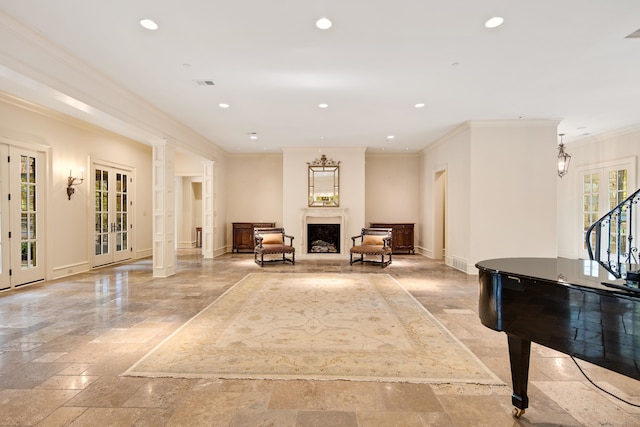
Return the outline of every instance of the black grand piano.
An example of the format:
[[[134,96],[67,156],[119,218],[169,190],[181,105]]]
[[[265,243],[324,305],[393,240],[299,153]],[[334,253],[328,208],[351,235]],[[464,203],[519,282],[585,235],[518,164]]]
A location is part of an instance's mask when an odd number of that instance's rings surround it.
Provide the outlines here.
[[[513,416],[520,417],[528,406],[527,389],[531,341],[636,379],[640,379],[640,291],[637,281],[617,278],[597,262],[588,260],[574,260],[559,258],[507,258],[482,261],[475,265],[479,270],[479,316],[483,325],[497,331],[503,331],[507,333],[513,387],[512,402],[515,407]],[[629,270],[629,279],[634,278]]]

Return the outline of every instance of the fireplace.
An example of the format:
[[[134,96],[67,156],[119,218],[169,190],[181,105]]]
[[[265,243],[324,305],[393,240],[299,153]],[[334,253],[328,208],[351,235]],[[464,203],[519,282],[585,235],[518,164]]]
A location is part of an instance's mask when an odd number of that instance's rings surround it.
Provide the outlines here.
[[[321,208],[302,208],[300,212],[301,216],[300,232],[301,236],[300,243],[300,254],[312,258],[343,258],[345,252],[348,253],[346,240],[345,232],[348,231],[348,209],[344,208],[332,208],[325,207]],[[314,245],[312,243],[317,240],[328,241],[325,236],[316,237],[309,235],[310,231],[309,225],[315,226],[319,225],[332,226],[333,230],[336,234],[335,241],[330,241],[336,248],[316,246],[315,250],[326,250],[326,252],[310,252]],[[329,250],[335,250],[335,252],[329,252]]]
[[[307,226],[307,252],[317,254],[336,254],[340,253],[340,224],[321,224],[309,223]]]

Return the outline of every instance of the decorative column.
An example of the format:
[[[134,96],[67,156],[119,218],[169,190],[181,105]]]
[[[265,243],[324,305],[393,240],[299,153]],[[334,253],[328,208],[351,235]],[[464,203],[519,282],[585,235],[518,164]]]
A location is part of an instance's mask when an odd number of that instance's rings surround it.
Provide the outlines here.
[[[153,170],[152,174],[153,184],[153,195],[152,199],[153,207],[153,277],[168,277],[175,274],[175,193],[174,189],[175,147],[165,141],[153,145]]]
[[[204,161],[202,192],[202,252],[203,258],[213,258],[215,237],[215,218],[216,214],[215,209],[215,182],[214,169],[215,161]]]

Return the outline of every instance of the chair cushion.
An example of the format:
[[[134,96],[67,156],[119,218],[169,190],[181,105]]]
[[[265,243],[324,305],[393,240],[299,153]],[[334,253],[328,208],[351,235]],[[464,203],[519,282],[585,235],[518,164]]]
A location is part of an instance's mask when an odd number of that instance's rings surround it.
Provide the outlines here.
[[[255,248],[256,252],[266,254],[295,253],[295,248],[292,246],[281,244],[269,244],[265,245],[263,244],[262,248],[258,247]]]
[[[369,235],[364,235],[363,238],[362,245],[383,245],[383,237],[385,236]]]
[[[367,255],[378,255],[387,254],[391,253],[391,248],[387,246],[379,245],[360,245],[354,246],[350,249],[351,254],[352,253]]]
[[[283,242],[283,237],[281,233],[267,233],[265,234],[261,234],[262,239],[263,237],[262,243],[265,244],[282,244]]]

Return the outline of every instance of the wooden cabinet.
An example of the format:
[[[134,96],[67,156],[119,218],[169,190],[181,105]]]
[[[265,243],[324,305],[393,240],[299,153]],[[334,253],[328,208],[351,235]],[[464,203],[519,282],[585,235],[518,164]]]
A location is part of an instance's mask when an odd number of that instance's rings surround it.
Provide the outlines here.
[[[409,253],[415,253],[414,244],[414,223],[370,223],[370,227],[375,228],[392,228],[392,252],[395,253],[405,251]]]
[[[249,251],[253,252],[254,248],[254,239],[253,232],[254,228],[262,228],[275,227],[275,222],[266,223],[236,222],[232,223],[233,229],[233,244],[232,251],[240,252],[241,251]]]

